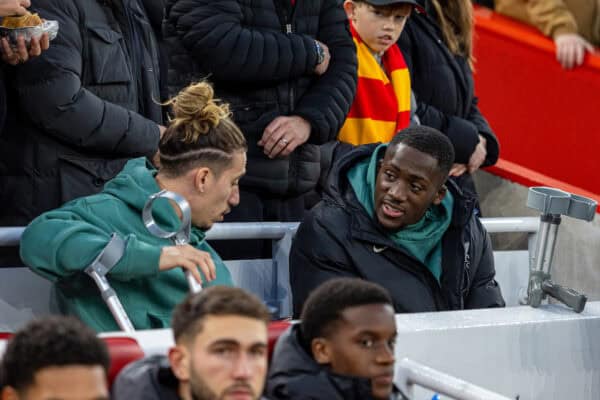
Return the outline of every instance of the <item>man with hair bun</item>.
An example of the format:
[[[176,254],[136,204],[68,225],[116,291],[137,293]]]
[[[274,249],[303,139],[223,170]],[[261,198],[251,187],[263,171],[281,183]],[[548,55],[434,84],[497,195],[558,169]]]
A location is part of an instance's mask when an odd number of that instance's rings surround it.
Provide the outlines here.
[[[55,283],[58,302],[64,312],[76,314],[86,323],[98,331],[118,330],[117,325],[91,279],[83,273],[107,245],[115,232],[125,243],[124,253],[107,276],[136,329],[163,328],[168,326],[173,308],[182,301],[188,290],[188,284],[179,266],[192,273],[196,280],[206,285],[233,285],[230,274],[220,257],[205,240],[205,232],[240,202],[238,183],[246,168],[246,140],[230,117],[228,106],[214,100],[212,86],[203,82],[188,86],[167,103],[172,106],[173,119],[159,142],[160,166],[158,171],[144,158],[130,160],[119,175],[107,183],[101,193],[75,200],[58,209],[43,214],[34,220],[24,232],[21,242],[21,257],[32,270]],[[170,240],[156,237],[147,230],[142,220],[142,210],[149,196],[162,190],[176,192],[186,199],[191,209],[192,226],[189,245],[173,246]],[[156,203],[153,209],[154,218],[163,226],[175,229],[180,223],[176,208],[166,201]]]
[[[168,0],[165,7],[164,38],[169,47],[169,91],[177,90],[192,80],[207,78],[214,84],[217,95],[231,104],[234,121],[238,124],[248,141],[248,172],[241,182],[241,205],[225,219],[229,222],[299,221],[304,214],[306,194],[314,190],[320,177],[320,151],[318,145],[334,140],[347,115],[356,91],[357,71],[356,51],[348,27],[348,22],[339,0],[316,0],[308,1],[286,0]],[[271,241],[244,240],[213,243],[226,259],[270,258]]]
[[[447,137],[435,129],[424,126],[408,127],[396,135],[389,144],[361,146],[342,156],[330,174],[323,201],[309,212],[298,229],[290,254],[290,279],[294,303],[294,315],[298,316],[308,295],[323,282],[334,277],[357,277],[378,283],[390,292],[396,312],[418,312],[495,307],[505,306],[500,289],[496,282],[493,255],[489,236],[474,212],[475,199],[460,189],[448,176],[454,160],[453,145]]]

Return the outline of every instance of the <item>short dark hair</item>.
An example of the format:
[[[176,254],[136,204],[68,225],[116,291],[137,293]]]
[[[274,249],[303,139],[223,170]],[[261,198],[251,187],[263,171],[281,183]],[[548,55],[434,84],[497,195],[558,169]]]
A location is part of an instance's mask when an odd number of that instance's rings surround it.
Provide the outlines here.
[[[204,289],[199,293],[190,295],[181,303],[174,310],[172,321],[172,328],[174,336],[176,342],[183,338],[194,338],[202,329],[203,319],[210,315],[224,316],[229,315],[243,316],[260,320],[266,323],[270,322],[270,315],[265,305],[255,296],[239,288],[223,286],[215,286]]]
[[[388,304],[393,306],[392,300],[388,292],[378,284],[357,278],[334,278],[323,283],[310,294],[304,305],[301,316],[301,329],[304,342],[309,348],[314,338],[329,336],[332,332],[335,324],[341,320],[343,311],[352,307],[375,304]]]
[[[395,151],[395,147],[399,144],[403,144],[434,157],[438,162],[438,168],[444,175],[448,174],[454,162],[455,154],[453,146],[449,139],[442,133],[436,129],[421,125],[416,126],[411,126],[397,133],[391,141],[388,147],[388,151]]]
[[[97,337],[95,332],[73,317],[53,316],[34,320],[18,331],[14,335],[8,344],[0,366],[0,387],[9,386],[19,391],[23,390],[33,383],[36,373],[45,368],[75,365],[96,366],[102,366],[107,376],[110,364],[109,354],[106,345]]]

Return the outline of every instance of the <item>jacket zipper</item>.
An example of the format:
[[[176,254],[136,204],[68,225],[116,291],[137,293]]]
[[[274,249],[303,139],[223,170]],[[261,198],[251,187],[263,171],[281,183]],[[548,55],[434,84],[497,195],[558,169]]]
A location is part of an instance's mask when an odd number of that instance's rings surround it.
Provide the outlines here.
[[[292,21],[288,19],[288,14],[285,10],[281,10],[283,16],[284,24],[283,29],[286,34],[290,34],[294,33],[293,30]],[[289,97],[288,97],[290,113],[294,111],[294,104],[295,98],[294,87],[293,83],[290,79],[288,82],[289,88]],[[292,10],[292,18],[293,20],[294,10]],[[275,0],[278,1],[280,0]]]

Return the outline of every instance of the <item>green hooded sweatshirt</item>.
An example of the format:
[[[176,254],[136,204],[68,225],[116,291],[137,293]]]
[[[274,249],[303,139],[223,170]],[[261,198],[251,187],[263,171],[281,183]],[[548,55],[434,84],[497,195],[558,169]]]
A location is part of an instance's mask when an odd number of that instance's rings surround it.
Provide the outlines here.
[[[112,233],[116,232],[127,244],[123,256],[108,275],[108,279],[118,296],[136,329],[169,328],[172,310],[188,293],[188,286],[183,271],[179,268],[159,272],[159,260],[162,247],[174,245],[170,239],[159,239],[145,229],[141,216],[143,207],[149,196],[161,190],[154,179],[157,172],[143,157],[129,161],[120,174],[107,183],[101,193],[73,200],[62,207],[43,214],[34,220],[26,229],[21,240],[21,257],[32,270],[55,283],[55,292],[59,306],[63,312],[77,315],[82,321],[98,331],[114,331],[119,329],[91,278],[83,272],[109,242]],[[210,253],[216,268],[216,280],[202,286],[232,285],[231,275],[221,259],[205,240],[205,232],[192,226],[190,245]],[[179,225],[179,219],[172,206],[165,200],[156,202],[153,208],[153,214],[158,224],[165,229],[175,230]]]

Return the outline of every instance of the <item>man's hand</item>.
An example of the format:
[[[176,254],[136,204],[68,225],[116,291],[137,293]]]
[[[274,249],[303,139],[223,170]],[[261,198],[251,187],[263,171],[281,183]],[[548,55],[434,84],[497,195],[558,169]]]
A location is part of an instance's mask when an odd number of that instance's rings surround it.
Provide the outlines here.
[[[578,34],[567,33],[569,34],[563,34],[556,36],[554,40],[556,45],[556,57],[563,68],[570,69],[583,63],[585,54],[586,51],[593,52],[595,47]]]
[[[456,177],[460,176],[466,172],[468,167],[467,164],[462,164],[454,163],[449,173],[449,176],[453,176]]]
[[[330,53],[328,46],[321,42],[317,41],[319,45],[320,45],[324,52],[324,59],[322,63],[316,65],[315,70],[314,69],[315,74],[320,75],[324,74],[327,71],[329,64],[331,56]]]
[[[8,16],[23,15],[27,12],[26,8],[30,7],[30,0],[0,0],[0,17]]]
[[[49,38],[47,33],[44,33],[40,38],[32,37],[30,41],[30,47],[28,51],[23,35],[17,38],[17,49],[13,50],[9,44],[8,40],[5,38],[1,38],[2,54],[2,59],[7,63],[14,66],[20,63],[26,62],[29,58],[39,56],[43,51],[48,49],[49,45]]]
[[[176,268],[181,267],[190,272],[198,283],[202,284],[202,280],[198,268],[200,269],[208,281],[213,281],[216,277],[216,269],[209,252],[199,250],[190,245],[179,245],[177,246],[169,246],[163,247],[161,253],[159,261],[159,270],[164,271]]]
[[[487,155],[487,151],[486,147],[487,141],[483,136],[479,135],[480,140],[470,158],[468,165],[468,172],[471,173],[475,172],[484,162]]]
[[[264,152],[269,158],[282,157],[288,156],[291,153],[299,146],[305,143],[309,138],[311,130],[310,124],[304,118],[297,116],[281,116],[274,119],[265,129],[262,137],[257,144],[264,147]]]

